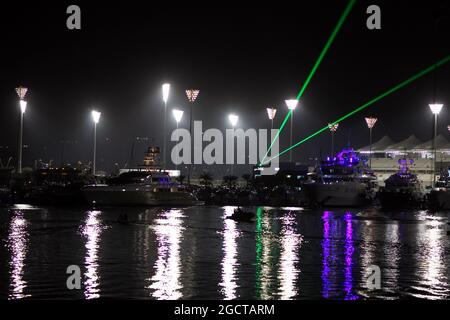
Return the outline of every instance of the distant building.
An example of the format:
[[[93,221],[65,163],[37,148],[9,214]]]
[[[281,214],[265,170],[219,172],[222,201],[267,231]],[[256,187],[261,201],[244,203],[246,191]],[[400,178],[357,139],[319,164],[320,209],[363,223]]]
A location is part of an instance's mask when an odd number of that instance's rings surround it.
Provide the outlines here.
[[[159,169],[160,167],[160,148],[158,147],[149,147],[146,152],[144,158],[142,165],[139,166],[148,169]]]
[[[141,164],[139,164],[137,168],[129,168],[119,169],[119,174],[130,172],[142,171],[155,172],[161,172],[162,170],[160,163],[160,148],[152,146],[147,149],[144,155],[144,158]],[[165,170],[169,175],[171,177],[180,177],[180,170]]]
[[[433,162],[434,158],[433,139],[425,142],[419,140],[415,135],[411,135],[406,139],[396,143],[387,136],[372,144],[372,147],[366,146],[356,151],[367,158],[372,150],[372,168],[377,176],[379,182],[382,186],[384,181],[391,175],[399,170],[398,160],[402,158],[413,159],[415,163],[409,168],[413,173],[417,174],[420,181],[426,186],[431,186],[433,179]],[[441,171],[446,170],[450,165],[450,142],[442,135],[436,136],[436,170],[437,176]]]

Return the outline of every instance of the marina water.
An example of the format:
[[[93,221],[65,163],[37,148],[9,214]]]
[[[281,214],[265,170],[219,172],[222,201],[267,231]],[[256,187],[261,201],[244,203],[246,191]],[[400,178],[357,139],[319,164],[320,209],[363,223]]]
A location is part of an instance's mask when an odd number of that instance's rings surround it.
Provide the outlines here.
[[[185,208],[109,208],[98,210],[34,207],[23,204],[0,209],[0,299],[84,299],[107,298],[142,299],[364,299],[401,299],[410,298],[447,299],[450,293],[450,238],[446,232],[447,214],[416,211],[391,213],[370,209],[341,209],[337,210],[255,207],[256,217],[254,222],[239,222],[226,218],[234,212],[235,207],[204,206]],[[81,290],[67,289],[67,268],[72,265],[80,266],[81,274]],[[370,266],[378,266],[381,271],[380,289],[373,290],[368,286],[367,271]],[[127,215],[126,222],[117,218]]]

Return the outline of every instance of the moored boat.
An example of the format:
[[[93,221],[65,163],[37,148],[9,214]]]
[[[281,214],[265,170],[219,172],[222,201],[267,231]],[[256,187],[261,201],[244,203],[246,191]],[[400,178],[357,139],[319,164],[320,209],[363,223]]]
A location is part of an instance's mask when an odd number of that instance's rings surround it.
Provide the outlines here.
[[[201,204],[197,198],[178,184],[171,181],[169,175],[164,172],[154,172],[138,171],[132,172],[124,173],[115,178],[110,180],[108,184],[95,184],[87,186],[82,189],[83,194],[89,204],[96,206],[188,206]]]
[[[311,205],[316,205],[334,207],[358,207],[370,204],[373,199],[376,187],[376,178],[366,165],[361,161],[352,148],[346,148],[340,152],[333,158],[329,157],[321,163],[314,181],[304,184],[305,191]]]
[[[436,183],[434,188],[430,192],[427,196],[429,210],[430,209],[433,211],[450,210],[450,182],[449,171],[445,172],[441,172],[440,178]]]
[[[413,209],[422,207],[424,204],[425,194],[422,186],[416,175],[410,172],[408,166],[413,164],[413,160],[400,159],[398,162],[399,164],[399,171],[388,178],[385,182],[385,186],[380,189],[378,195],[381,205],[383,209]]]

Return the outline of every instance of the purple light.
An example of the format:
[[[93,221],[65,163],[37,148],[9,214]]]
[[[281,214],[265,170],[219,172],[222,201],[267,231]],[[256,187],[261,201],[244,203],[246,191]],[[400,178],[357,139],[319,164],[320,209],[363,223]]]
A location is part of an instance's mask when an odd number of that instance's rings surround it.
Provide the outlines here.
[[[332,250],[332,245],[330,237],[330,220],[333,215],[331,212],[325,211],[322,217],[323,222],[323,226],[322,255],[323,255],[322,262],[322,273],[321,277],[322,281],[322,296],[327,299],[330,298],[330,286],[331,288],[330,279],[330,273],[331,275],[330,267],[330,263],[332,260],[332,255],[331,248]]]
[[[346,228],[345,251],[345,278],[344,282],[345,300],[357,300],[358,296],[353,293],[353,288],[352,261],[352,257],[355,250],[353,240],[352,218],[352,214],[349,212],[345,214]]]

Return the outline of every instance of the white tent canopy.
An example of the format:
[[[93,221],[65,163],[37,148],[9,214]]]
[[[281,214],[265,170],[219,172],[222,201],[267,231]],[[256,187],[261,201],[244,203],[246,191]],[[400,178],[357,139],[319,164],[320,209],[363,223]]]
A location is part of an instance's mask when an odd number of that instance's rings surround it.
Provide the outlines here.
[[[372,144],[372,153],[407,152],[413,152],[418,153],[429,152],[433,150],[433,139],[425,142],[421,142],[415,135],[411,135],[406,139],[395,144],[388,136],[385,136],[379,140]],[[450,142],[441,134],[436,137],[436,150],[440,152],[450,152]],[[368,145],[356,151],[362,153],[369,153],[370,149],[370,145]]]
[[[433,149],[433,139],[430,140],[414,147],[413,150],[417,152],[425,151],[429,151]],[[449,143],[447,139],[441,134],[436,137],[436,149],[439,150],[440,150],[449,145]]]
[[[421,141],[413,134],[406,139],[398,143],[394,144],[390,146],[386,149],[386,152],[400,152],[402,151],[411,150],[420,145],[424,143]]]
[[[386,136],[385,136],[378,141],[372,144],[372,148],[371,149],[369,145],[358,150],[358,152],[365,153],[366,153],[370,152],[370,148],[372,151],[373,152],[383,152],[389,147],[394,144],[390,137]]]

